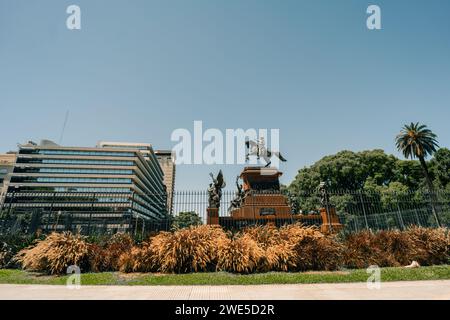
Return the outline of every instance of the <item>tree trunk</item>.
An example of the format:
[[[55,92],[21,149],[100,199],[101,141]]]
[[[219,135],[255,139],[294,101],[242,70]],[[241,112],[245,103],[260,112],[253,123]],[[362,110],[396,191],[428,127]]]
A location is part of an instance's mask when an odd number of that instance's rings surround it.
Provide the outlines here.
[[[419,160],[423,170],[426,181],[428,188],[432,210],[434,216],[438,227],[441,227],[440,221],[437,212],[435,205],[436,203],[436,196],[433,184],[431,180],[426,162],[423,156],[419,156]]]
[[[423,170],[427,185],[430,193],[434,193],[434,187],[431,180],[428,169],[428,167],[424,158],[425,157],[419,157],[419,160]]]

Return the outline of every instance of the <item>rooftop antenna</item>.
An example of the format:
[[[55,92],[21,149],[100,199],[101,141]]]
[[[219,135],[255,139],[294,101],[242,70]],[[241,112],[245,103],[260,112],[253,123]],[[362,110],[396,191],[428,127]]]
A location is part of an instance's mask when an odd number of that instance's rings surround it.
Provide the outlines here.
[[[63,125],[60,136],[59,143],[61,146],[62,142],[65,130],[66,125],[68,120],[69,114],[69,110],[66,111],[64,122]]]

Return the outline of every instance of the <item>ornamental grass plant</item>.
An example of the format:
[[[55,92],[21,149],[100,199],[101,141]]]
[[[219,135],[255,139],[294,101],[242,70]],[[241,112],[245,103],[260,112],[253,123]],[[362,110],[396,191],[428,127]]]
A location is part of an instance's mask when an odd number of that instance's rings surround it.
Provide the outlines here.
[[[171,232],[161,232],[137,245],[129,235],[117,234],[99,242],[91,243],[85,237],[67,232],[50,234],[46,238],[36,240],[33,244],[19,252],[11,260],[12,252],[7,244],[0,244],[0,267],[4,267],[7,261],[12,260],[20,264],[23,269],[51,274],[64,274],[68,266],[76,265],[83,271],[101,272],[106,271],[180,273],[224,271],[244,274],[260,272],[280,271],[287,272],[310,271],[330,271],[342,268],[366,268],[372,265],[383,267],[396,267],[408,265],[413,261],[417,261],[421,265],[432,265],[450,263],[450,235],[447,229],[432,229],[413,227],[403,231],[393,230],[373,232],[367,230],[349,234],[341,238],[328,234],[322,234],[317,228],[293,224],[278,228],[272,225],[257,226],[249,227],[235,233],[226,232],[219,226],[193,226]]]
[[[227,239],[226,233],[219,227],[203,225],[203,226],[190,227],[172,232],[163,232],[151,239],[148,249],[152,255],[153,264],[159,272],[170,273],[183,273],[207,271],[213,271],[217,263],[218,255],[218,249],[221,243]]]
[[[121,264],[119,260],[122,254],[130,252],[133,248],[135,243],[129,234],[121,233],[117,233],[108,238],[104,241],[97,244],[93,244],[91,248],[90,257],[90,264],[91,270],[95,272],[112,271],[119,270]]]
[[[75,235],[69,232],[52,233],[42,240],[37,240],[35,244],[20,251],[14,258],[21,264],[22,268],[27,270],[45,272],[51,274],[64,274],[69,266],[74,265],[79,266],[83,272],[89,270],[89,259],[92,245],[85,241],[86,238],[80,235]]]

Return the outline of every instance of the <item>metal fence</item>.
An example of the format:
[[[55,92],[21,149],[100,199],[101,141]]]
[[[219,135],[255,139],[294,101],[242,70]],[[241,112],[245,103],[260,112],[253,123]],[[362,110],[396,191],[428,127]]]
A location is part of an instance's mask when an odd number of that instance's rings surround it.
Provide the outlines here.
[[[172,206],[157,219],[142,214],[138,208],[134,194],[106,193],[102,194],[58,193],[53,192],[8,194],[3,198],[0,209],[0,233],[32,233],[39,230],[45,233],[56,231],[71,231],[89,235],[94,234],[125,232],[144,236],[153,232],[171,229],[175,226],[181,227],[194,223],[208,223],[207,209],[209,205],[208,191],[177,191],[172,195],[167,195],[167,199],[172,199]],[[420,192],[400,193],[373,193],[361,191],[328,192],[329,205],[335,209],[337,216],[345,231],[352,232],[368,229],[374,230],[387,229],[404,229],[413,225],[428,227],[450,226],[450,193],[438,192],[433,194]],[[269,197],[253,197],[250,206],[269,208],[279,206],[279,202],[270,203],[274,195],[282,195],[290,209],[289,216],[265,218],[255,211],[254,216],[236,219],[230,210],[230,206],[237,194],[231,190],[223,190],[218,213],[218,223],[228,229],[236,229],[255,224],[273,223],[277,225],[296,223],[321,226],[324,222],[319,210],[323,207],[323,195],[318,192],[299,192],[293,195],[286,192],[264,192]]]

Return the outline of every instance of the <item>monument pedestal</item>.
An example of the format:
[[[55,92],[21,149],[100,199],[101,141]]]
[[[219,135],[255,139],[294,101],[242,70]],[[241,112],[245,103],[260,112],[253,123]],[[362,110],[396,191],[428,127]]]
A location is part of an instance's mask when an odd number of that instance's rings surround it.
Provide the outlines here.
[[[240,177],[243,181],[243,188],[244,196],[240,207],[231,211],[232,220],[264,220],[287,219],[292,218],[291,209],[288,203],[287,197],[280,192],[279,178],[283,174],[277,170],[272,168],[254,167],[246,167]]]
[[[219,209],[217,208],[207,208],[207,224],[210,225],[219,225]]]

